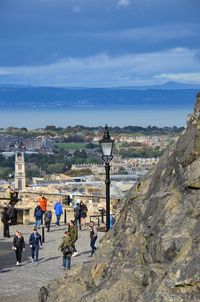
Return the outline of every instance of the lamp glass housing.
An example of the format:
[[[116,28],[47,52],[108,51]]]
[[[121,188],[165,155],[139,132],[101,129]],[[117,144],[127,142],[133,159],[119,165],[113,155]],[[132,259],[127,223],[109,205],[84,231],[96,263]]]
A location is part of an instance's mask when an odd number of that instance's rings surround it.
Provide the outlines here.
[[[113,141],[111,140],[107,141],[109,140],[101,140],[99,144],[100,144],[101,151],[103,156],[112,156],[113,145]]]

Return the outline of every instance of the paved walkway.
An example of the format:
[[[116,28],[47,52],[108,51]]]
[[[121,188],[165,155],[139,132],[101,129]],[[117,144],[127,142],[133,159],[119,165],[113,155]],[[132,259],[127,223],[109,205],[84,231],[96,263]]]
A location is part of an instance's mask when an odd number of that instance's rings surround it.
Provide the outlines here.
[[[53,225],[50,232],[45,234],[45,243],[39,253],[40,263],[37,265],[31,263],[31,251],[28,244],[28,240],[33,228],[33,225],[25,226],[21,225],[10,227],[11,238],[2,238],[2,227],[0,231],[0,302],[26,302],[24,301],[34,302],[38,301],[38,292],[41,286],[45,286],[50,280],[57,279],[65,273],[62,267],[62,253],[58,250],[58,246],[63,236],[64,231],[66,230],[66,226],[62,225],[59,227]],[[79,252],[77,256],[72,258],[72,267],[80,263],[86,263],[92,260],[88,257],[90,253],[89,238],[89,228],[86,229],[79,232],[79,236],[76,247]],[[22,256],[22,266],[16,266],[15,252],[11,249],[14,234],[16,229],[18,229],[23,233],[26,244],[26,249]],[[104,235],[99,232],[99,239]]]

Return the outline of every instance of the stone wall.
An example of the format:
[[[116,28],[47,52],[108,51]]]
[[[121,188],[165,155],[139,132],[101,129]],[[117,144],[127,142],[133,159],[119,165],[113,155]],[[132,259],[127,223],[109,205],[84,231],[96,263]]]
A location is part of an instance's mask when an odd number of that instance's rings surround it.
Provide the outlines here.
[[[66,209],[67,213],[67,219],[68,221],[72,219],[73,219],[74,215],[73,214],[73,205],[78,202],[83,201],[86,205],[88,209],[88,216],[85,222],[89,222],[89,216],[95,214],[99,214],[99,208],[106,208],[106,201],[104,197],[92,196],[87,196],[77,195],[72,198],[72,202],[71,206],[68,206],[65,202],[65,196],[60,194],[55,194],[47,193],[43,195],[45,195],[48,201],[48,209],[52,210],[53,214],[53,218],[52,221],[55,221],[56,219],[54,212],[54,205],[57,200],[60,200],[63,205],[63,209]],[[34,192],[30,192],[26,191],[28,192],[22,192],[20,193],[20,197],[21,201],[20,201],[16,204],[16,208],[30,208],[30,222],[34,222],[34,211],[35,207],[37,204],[39,196],[39,193]],[[9,198],[9,193],[7,192],[0,192],[0,198],[2,198],[2,200],[0,200],[0,205],[4,206],[8,204],[9,200],[3,200],[3,198]],[[120,200],[116,199],[111,199],[111,213],[115,211],[116,207],[116,206]],[[60,218],[63,220],[64,218],[65,217]]]

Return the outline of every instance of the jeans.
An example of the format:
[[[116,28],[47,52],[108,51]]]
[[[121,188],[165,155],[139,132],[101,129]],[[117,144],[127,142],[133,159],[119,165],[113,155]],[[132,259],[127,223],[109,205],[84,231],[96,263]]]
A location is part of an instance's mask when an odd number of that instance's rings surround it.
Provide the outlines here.
[[[46,211],[42,211],[41,220],[41,224],[43,224],[43,219]]]
[[[63,254],[63,267],[68,268],[66,269],[70,269],[71,265],[71,256],[67,256]]]
[[[91,255],[93,255],[95,250],[96,250],[95,243],[97,239],[97,237],[93,238],[91,238],[90,244],[91,250],[92,248]]]
[[[32,260],[34,260],[38,261],[39,251],[39,245],[35,245],[37,246],[33,246],[32,249]]]
[[[74,222],[78,227],[79,225],[79,230],[81,230],[81,218],[80,217],[76,218],[75,216],[74,221]]]
[[[41,219],[37,219],[36,217],[36,223],[35,224],[37,228],[40,228],[41,223]]]
[[[23,248],[17,248],[15,251],[16,254],[16,258],[17,262],[21,263],[22,249]]]
[[[58,225],[60,225],[60,222],[61,214],[57,214],[59,215],[56,215],[57,220],[56,223]]]

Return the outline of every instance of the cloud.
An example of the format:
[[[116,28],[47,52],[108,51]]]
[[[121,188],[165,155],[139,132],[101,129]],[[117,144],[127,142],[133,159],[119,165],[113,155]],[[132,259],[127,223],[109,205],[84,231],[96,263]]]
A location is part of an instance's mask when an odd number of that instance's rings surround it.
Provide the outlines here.
[[[131,5],[130,0],[119,0],[118,5],[120,7],[126,7],[130,5],[130,3]]]
[[[200,71],[200,62],[198,63],[196,59],[196,54],[199,50],[183,48],[176,48],[159,52],[135,54],[136,53],[112,57],[106,54],[102,54],[85,58],[74,58],[70,57],[48,65],[10,67],[4,68],[0,68],[1,82],[10,81],[8,82],[26,84],[31,83],[32,85],[61,86],[76,87],[103,87],[141,85],[159,84],[169,80],[173,80],[182,81],[190,83],[200,83],[199,75]],[[6,77],[3,79],[3,74]]]
[[[74,12],[75,13],[80,13],[81,11],[81,7],[79,6],[73,6],[72,9]]]
[[[137,41],[141,43],[142,41],[146,43],[150,43],[152,44],[172,40],[170,41],[186,38],[196,38],[199,36],[200,26],[199,24],[193,24],[188,24],[176,24],[153,26],[145,26],[141,27],[124,29],[116,31],[112,31],[100,32],[98,34],[98,38],[105,39],[113,40],[134,42]],[[90,32],[84,34],[86,38],[89,37],[95,38],[96,33]]]
[[[196,84],[200,84],[200,72],[193,73],[191,72],[187,72],[183,73],[165,73],[158,75],[157,75],[153,78],[157,79],[161,79],[173,81],[189,83]]]

